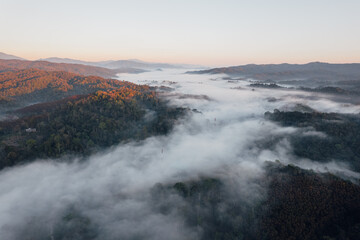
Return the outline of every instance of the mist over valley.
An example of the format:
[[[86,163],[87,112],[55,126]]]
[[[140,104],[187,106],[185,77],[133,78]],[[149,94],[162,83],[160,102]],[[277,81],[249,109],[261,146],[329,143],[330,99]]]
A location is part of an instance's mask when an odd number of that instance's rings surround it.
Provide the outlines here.
[[[104,80],[98,79],[97,93],[75,98],[67,98],[53,104],[44,99],[42,103],[12,112],[18,119],[2,121],[1,144],[3,160],[0,175],[0,239],[21,239],[288,239],[295,235],[304,239],[324,239],[330,237],[337,239],[344,235],[353,240],[358,236],[360,205],[358,200],[360,196],[359,178],[360,174],[358,139],[360,105],[353,99],[353,95],[282,88],[253,87],[254,79],[244,77],[240,79],[224,74],[188,74],[186,69],[165,69],[135,74],[118,74],[119,84],[111,82],[112,90],[101,89]],[[25,132],[25,128],[36,128],[36,132]],[[50,92],[53,86],[46,86],[46,91]]]

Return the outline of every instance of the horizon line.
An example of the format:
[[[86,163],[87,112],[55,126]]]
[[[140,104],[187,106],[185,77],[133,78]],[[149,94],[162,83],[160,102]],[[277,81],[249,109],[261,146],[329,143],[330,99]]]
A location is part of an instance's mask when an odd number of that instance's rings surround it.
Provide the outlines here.
[[[148,60],[144,60],[137,58],[125,58],[121,59],[121,58],[117,59],[111,58],[104,60],[86,60],[81,58],[61,57],[54,56],[50,57],[32,58],[26,58],[18,56],[14,54],[2,51],[1,53],[8,55],[14,56],[14,59],[0,59],[3,60],[14,60],[37,61],[43,61],[52,62],[47,60],[52,58],[55,59],[62,59],[94,63],[110,61],[138,61],[146,63],[168,64],[181,65],[196,65],[204,67],[220,68],[225,67],[231,67],[249,65],[279,65],[283,64],[296,65],[302,65],[314,63],[338,64],[360,64],[360,60],[359,62],[350,61],[342,62],[327,61],[319,60],[300,61],[298,62],[290,61],[286,61],[270,62],[266,61],[255,63],[257,62],[251,62],[235,64],[215,64],[217,65],[212,64],[192,63],[180,62],[166,61]],[[85,65],[80,63],[66,63],[69,64],[80,64]],[[22,59],[15,59],[20,58]]]

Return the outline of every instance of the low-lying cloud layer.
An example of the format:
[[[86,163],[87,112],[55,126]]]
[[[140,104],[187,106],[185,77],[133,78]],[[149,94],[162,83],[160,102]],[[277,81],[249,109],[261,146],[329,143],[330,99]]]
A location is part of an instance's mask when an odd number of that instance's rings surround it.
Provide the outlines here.
[[[183,202],[176,194],[172,194],[163,199],[154,199],[152,192],[157,183],[165,184],[173,184],[179,181],[193,180],[205,176],[217,177],[227,182],[230,188],[238,189],[239,195],[250,201],[260,199],[265,190],[254,181],[264,174],[263,166],[265,162],[279,160],[285,163],[295,163],[302,167],[322,171],[343,172],[359,177],[344,166],[336,163],[321,164],[294,157],[287,136],[294,134],[304,134],[322,137],[327,137],[311,129],[300,130],[292,127],[282,127],[264,119],[264,112],[298,103],[304,104],[318,111],[352,113],[360,111],[360,107],[351,104],[345,105],[335,102],[328,98],[312,98],[313,94],[304,92],[260,89],[251,90],[245,81],[229,82],[222,80],[223,76],[211,75],[186,75],[179,72],[170,70],[130,75],[121,75],[119,78],[137,83],[171,87],[175,90],[169,94],[163,94],[172,104],[197,110],[179,122],[171,134],[167,136],[152,137],[140,142],[121,145],[90,157],[85,161],[74,160],[69,163],[45,161],[40,160],[31,164],[3,170],[0,174],[0,239],[56,239],[57,231],[71,229],[72,224],[83,224],[83,229],[89,229],[87,239],[199,239],[202,230],[187,227],[182,216],[178,212]],[[164,202],[173,206],[172,210],[164,212],[158,208]],[[267,148],[260,143],[274,138],[275,146]],[[70,219],[67,224],[61,224],[64,218]],[[280,100],[274,101],[267,100],[274,97]],[[78,219],[72,223],[71,219]]]

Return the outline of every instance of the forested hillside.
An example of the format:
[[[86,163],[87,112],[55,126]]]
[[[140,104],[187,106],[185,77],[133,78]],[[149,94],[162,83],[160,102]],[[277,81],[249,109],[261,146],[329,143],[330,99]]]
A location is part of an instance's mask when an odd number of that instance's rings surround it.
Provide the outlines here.
[[[133,88],[135,85],[128,82],[121,81],[92,76],[84,76],[72,73],[61,71],[46,71],[35,69],[26,69],[22,70],[19,70],[0,72],[0,99],[3,99],[5,104],[10,101],[14,104],[20,105],[32,103],[44,102],[57,100],[74,95],[92,93],[98,90],[107,90],[116,89],[120,87]],[[8,106],[3,105],[4,108]]]
[[[92,94],[76,96],[54,102],[34,105],[17,111],[17,113],[25,116],[16,120],[0,122],[0,168],[14,165],[21,162],[33,160],[37,158],[59,157],[65,154],[78,154],[87,155],[93,152],[129,139],[137,140],[145,138],[151,135],[166,134],[171,128],[175,120],[185,112],[183,108],[170,108],[163,102],[158,99],[148,86],[142,86],[124,82],[118,82],[122,86],[116,90],[106,91],[98,91]]]
[[[265,240],[286,239],[321,239],[325,240],[346,239],[356,240],[360,233],[360,185],[342,179],[330,174],[321,174],[306,170],[290,165],[285,166],[279,163],[268,163],[265,176],[257,181],[257,185],[268,189],[262,198],[255,201],[242,197],[236,196],[236,191],[247,191],[238,186],[238,190],[229,188],[224,180],[213,178],[206,178],[192,181],[175,183],[172,187],[186,203],[179,208],[189,226],[204,231],[201,239],[208,240],[237,239],[250,240],[261,239]],[[154,199],[160,196],[169,196],[170,188],[158,184],[153,191]],[[169,211],[165,205],[161,205],[158,210]]]
[[[293,126],[303,128],[310,128],[319,132],[326,134],[327,137],[318,134],[302,135],[294,135],[289,138],[293,146],[295,154],[300,157],[311,159],[314,161],[329,162],[335,159],[342,162],[350,165],[355,171],[360,171],[360,118],[359,114],[340,114],[336,113],[306,112],[305,113],[296,111],[290,112],[285,112],[276,110],[272,113],[268,112],[264,115],[269,119],[285,126]]]
[[[33,68],[46,71],[62,71],[89,76],[91,75],[98,76],[106,78],[110,78],[115,76],[117,72],[114,70],[109,69],[100,67],[84,65],[80,64],[76,64],[56,63],[44,61],[35,61],[17,60],[11,59],[13,60],[6,60],[0,59],[0,72],[12,70],[30,69]]]

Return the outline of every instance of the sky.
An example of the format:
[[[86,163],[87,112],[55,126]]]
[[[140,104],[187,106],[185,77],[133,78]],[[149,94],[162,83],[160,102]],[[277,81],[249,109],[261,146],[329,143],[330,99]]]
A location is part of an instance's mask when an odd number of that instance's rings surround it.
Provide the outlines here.
[[[65,57],[91,61],[127,59],[137,59],[156,62],[200,64],[211,66],[222,66],[254,63],[258,64],[275,63],[305,63],[315,61],[341,63],[360,62],[360,13],[360,0],[304,0],[300,1],[278,0],[137,0],[104,0],[100,1],[86,0],[64,0],[60,1],[46,0],[0,0],[0,51],[33,60],[48,57]]]

